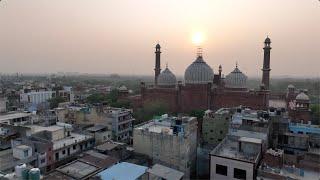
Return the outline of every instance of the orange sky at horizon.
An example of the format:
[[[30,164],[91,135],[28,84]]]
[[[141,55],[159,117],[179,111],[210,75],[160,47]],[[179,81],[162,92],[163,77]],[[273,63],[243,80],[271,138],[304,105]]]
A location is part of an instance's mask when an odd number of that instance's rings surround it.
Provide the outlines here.
[[[0,6],[0,73],[22,72],[33,73],[58,72],[111,73],[142,75],[153,75],[154,61],[154,46],[159,41],[162,47],[161,62],[163,69],[167,62],[171,70],[178,75],[183,75],[186,67],[194,61],[196,54],[196,46],[192,41],[193,34],[200,32],[205,36],[202,44],[204,59],[213,69],[216,74],[219,65],[222,64],[224,75],[233,70],[236,60],[241,70],[249,76],[261,76],[261,70],[263,58],[263,42],[268,34],[272,41],[271,62],[271,75],[277,75],[308,76],[319,77],[320,57],[319,49],[320,45],[320,2],[316,0],[258,0],[197,0],[158,1],[146,0],[129,1],[103,0],[58,0],[54,1],[44,0],[31,0],[27,1],[9,0],[2,0]]]

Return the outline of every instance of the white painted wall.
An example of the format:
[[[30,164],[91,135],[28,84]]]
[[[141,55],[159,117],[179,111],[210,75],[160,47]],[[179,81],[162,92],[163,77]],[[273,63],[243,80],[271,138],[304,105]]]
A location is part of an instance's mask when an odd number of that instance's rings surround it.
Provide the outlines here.
[[[251,180],[253,179],[254,165],[254,164],[230,159],[213,156],[211,156],[210,169],[210,179],[213,180],[235,180],[237,179],[233,178],[234,172],[234,168],[243,169],[241,170],[246,170],[246,178],[247,180]],[[216,174],[216,164],[217,164],[229,167],[228,168],[227,176]]]

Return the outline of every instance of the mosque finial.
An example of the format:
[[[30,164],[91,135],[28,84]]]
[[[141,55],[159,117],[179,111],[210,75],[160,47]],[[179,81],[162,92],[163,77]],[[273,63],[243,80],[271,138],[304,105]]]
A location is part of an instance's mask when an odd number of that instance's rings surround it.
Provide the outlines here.
[[[166,68],[168,68],[168,62],[166,62]]]
[[[238,68],[238,62],[236,60],[236,68]]]
[[[202,57],[202,48],[203,47],[199,46],[197,48],[197,57]]]

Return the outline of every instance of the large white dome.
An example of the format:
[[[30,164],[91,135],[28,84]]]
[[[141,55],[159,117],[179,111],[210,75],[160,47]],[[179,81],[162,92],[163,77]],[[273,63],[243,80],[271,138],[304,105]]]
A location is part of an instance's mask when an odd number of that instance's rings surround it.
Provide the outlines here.
[[[185,71],[184,77],[186,85],[187,84],[206,84],[210,82],[213,82],[214,74],[212,68],[203,60],[202,56],[198,56],[196,60],[190,65],[188,67]]]
[[[161,86],[171,86],[176,84],[176,76],[170,71],[168,67],[165,67],[167,68],[163,71],[161,73],[158,77],[158,85]]]
[[[236,68],[230,73],[226,76],[225,81],[225,86],[231,88],[246,88],[247,82],[247,76],[239,70],[239,69],[236,65]]]

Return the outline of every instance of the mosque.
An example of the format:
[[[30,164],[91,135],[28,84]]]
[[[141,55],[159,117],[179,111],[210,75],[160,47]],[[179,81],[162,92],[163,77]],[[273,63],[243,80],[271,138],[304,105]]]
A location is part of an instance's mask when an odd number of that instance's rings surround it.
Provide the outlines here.
[[[271,39],[267,37],[264,42],[264,54],[262,71],[263,73],[261,84],[257,90],[252,90],[247,88],[247,77],[239,68],[237,64],[234,70],[224,77],[222,74],[222,65],[219,66],[217,75],[214,73],[212,68],[205,62],[201,52],[197,53],[197,57],[186,69],[184,75],[184,81],[178,81],[174,73],[170,70],[168,66],[162,71],[160,65],[161,47],[158,43],[155,48],[155,66],[154,70],[155,74],[154,79],[154,85],[147,85],[143,82],[141,82],[141,94],[138,99],[140,106],[145,106],[149,103],[161,102],[166,104],[171,112],[189,112],[193,110],[203,110],[210,109],[214,110],[224,107],[230,107],[242,105],[257,109],[268,109],[269,98],[270,64]]]

